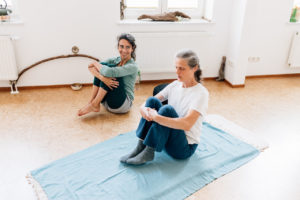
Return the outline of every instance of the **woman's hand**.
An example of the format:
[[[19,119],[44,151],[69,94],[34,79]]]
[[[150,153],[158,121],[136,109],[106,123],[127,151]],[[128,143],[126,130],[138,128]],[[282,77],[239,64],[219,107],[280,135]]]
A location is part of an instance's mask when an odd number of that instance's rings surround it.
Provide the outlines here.
[[[155,109],[149,108],[148,109],[148,115],[151,120],[151,121],[155,121],[155,120],[158,115],[157,111]]]
[[[156,116],[158,116],[158,114],[156,110],[148,107],[141,107],[140,112],[143,118],[147,120],[148,121],[155,121]]]
[[[115,80],[117,79],[115,78],[105,77],[101,75],[101,79],[100,80],[108,87],[112,90],[114,89],[112,88],[117,88],[119,86],[119,82]]]
[[[151,108],[145,107],[144,106],[140,108],[140,112],[143,118],[147,120],[148,121],[152,121],[152,120],[149,116],[149,109]]]

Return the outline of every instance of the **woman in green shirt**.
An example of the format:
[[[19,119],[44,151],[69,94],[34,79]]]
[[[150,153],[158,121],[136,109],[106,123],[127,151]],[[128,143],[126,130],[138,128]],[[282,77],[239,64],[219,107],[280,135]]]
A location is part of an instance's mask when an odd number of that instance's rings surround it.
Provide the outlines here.
[[[118,49],[120,56],[108,59],[101,63],[95,62],[91,63],[88,67],[89,70],[94,77],[93,87],[92,91],[92,95],[90,100],[87,105],[86,105],[78,111],[78,116],[81,116],[91,112],[100,112],[100,102],[105,106],[108,111],[115,113],[125,113],[129,111],[132,105],[132,101],[134,100],[134,87],[138,70],[137,64],[135,62],[135,50],[136,48],[135,39],[132,35],[128,34],[121,34],[118,38]]]

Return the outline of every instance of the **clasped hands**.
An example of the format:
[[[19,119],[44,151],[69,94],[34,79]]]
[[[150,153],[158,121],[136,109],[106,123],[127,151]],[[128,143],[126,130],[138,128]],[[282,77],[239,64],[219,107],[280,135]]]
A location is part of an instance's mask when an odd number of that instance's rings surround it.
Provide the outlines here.
[[[158,116],[158,114],[156,110],[148,107],[142,107],[140,111],[141,114],[143,118],[147,120],[148,121],[155,121],[157,116]]]
[[[102,67],[102,64],[101,64],[97,62],[92,62],[92,63],[88,65],[88,68],[92,75],[96,77],[102,81],[102,82],[112,90],[114,89],[112,88],[117,88],[119,86],[119,82],[115,80],[117,79],[113,77],[106,77],[100,74],[100,71]]]

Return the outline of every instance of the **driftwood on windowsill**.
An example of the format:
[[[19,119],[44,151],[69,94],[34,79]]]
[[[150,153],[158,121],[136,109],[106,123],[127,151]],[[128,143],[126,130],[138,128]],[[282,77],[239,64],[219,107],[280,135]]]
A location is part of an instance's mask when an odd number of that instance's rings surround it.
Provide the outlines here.
[[[181,17],[184,18],[191,19],[191,17],[181,12],[177,11],[173,12],[170,12],[162,14],[150,15],[144,14],[138,17],[138,20],[149,19],[153,20],[154,21],[167,21],[174,22],[180,20],[177,18]]]

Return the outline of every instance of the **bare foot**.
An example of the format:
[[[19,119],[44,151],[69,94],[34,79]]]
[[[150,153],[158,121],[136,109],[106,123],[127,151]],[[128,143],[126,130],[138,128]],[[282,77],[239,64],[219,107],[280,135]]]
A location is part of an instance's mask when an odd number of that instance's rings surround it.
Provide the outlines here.
[[[97,107],[93,106],[92,103],[88,103],[87,105],[82,108],[78,111],[78,116],[82,116],[91,112],[99,112],[100,110],[100,105]]]

